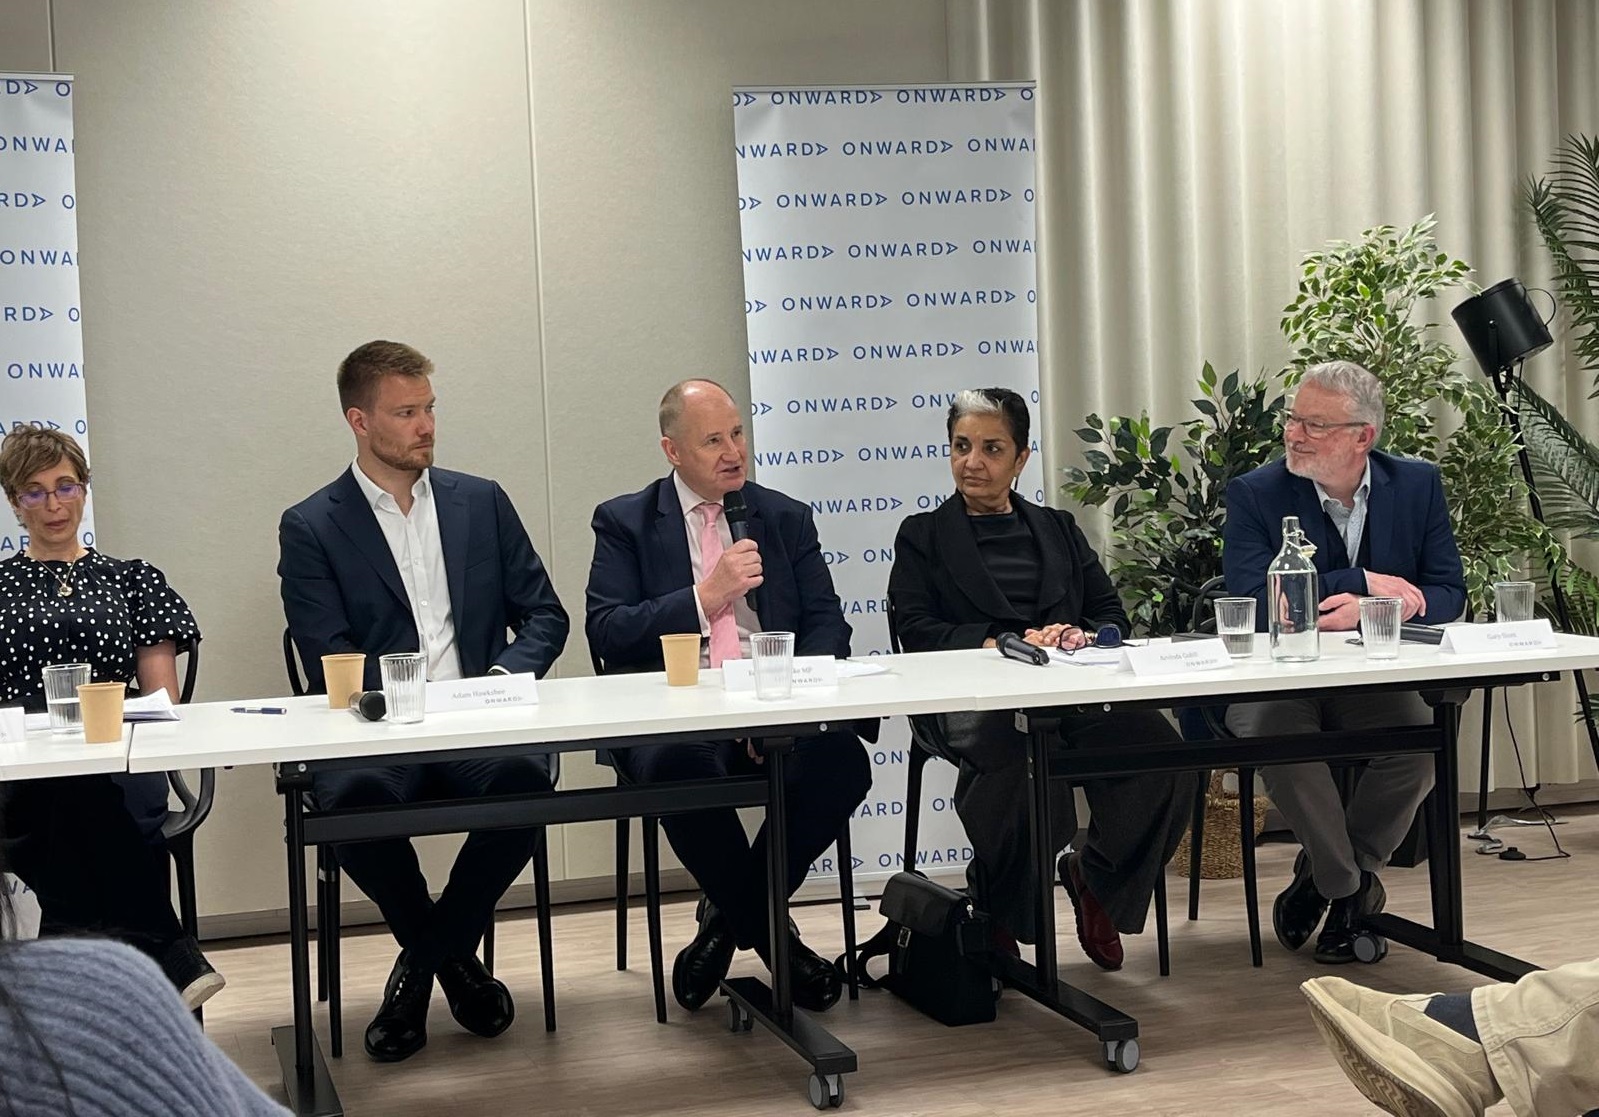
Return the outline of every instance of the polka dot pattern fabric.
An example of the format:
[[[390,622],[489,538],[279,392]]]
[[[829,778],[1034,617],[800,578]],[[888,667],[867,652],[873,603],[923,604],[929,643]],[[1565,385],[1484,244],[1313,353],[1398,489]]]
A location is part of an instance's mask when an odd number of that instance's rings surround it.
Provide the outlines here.
[[[199,640],[200,632],[191,610],[158,569],[141,559],[119,560],[90,549],[74,565],[61,561],[39,562],[21,553],[0,563],[0,706],[22,705],[31,710],[44,710],[42,668],[51,664],[85,662],[92,665],[94,681],[135,681],[136,649],[172,640],[181,644]],[[59,596],[60,584],[70,576],[72,595]]]

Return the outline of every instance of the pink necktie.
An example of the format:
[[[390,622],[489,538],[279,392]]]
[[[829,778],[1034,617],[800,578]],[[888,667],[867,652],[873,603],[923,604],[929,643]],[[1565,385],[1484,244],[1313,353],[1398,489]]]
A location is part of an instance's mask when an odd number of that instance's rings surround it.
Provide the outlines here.
[[[742,657],[737,627],[731,602],[715,614],[708,614],[710,633],[708,653],[709,663],[712,668],[720,667],[726,660],[736,660]],[[700,554],[702,571],[707,577],[725,552],[717,528],[717,521],[723,510],[722,504],[705,502],[697,506],[702,518]]]

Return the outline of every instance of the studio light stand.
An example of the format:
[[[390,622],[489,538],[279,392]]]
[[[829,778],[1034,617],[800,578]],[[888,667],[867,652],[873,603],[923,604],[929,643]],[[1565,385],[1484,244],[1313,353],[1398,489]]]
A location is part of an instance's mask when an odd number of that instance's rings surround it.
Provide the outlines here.
[[[1532,515],[1541,524],[1547,526],[1528,453],[1522,435],[1518,411],[1511,398],[1512,390],[1520,383],[1523,362],[1553,344],[1545,322],[1537,313],[1521,281],[1510,277],[1459,304],[1451,313],[1477,360],[1499,396],[1501,411],[1512,433]],[[1473,836],[1486,836],[1487,806],[1493,702],[1492,688],[1484,689],[1484,703],[1477,831]],[[1573,676],[1595,763],[1599,767],[1599,733],[1590,704],[1588,688],[1581,670],[1574,670]],[[1555,615],[1562,631],[1571,630],[1567,599],[1559,583],[1558,570],[1549,570]]]

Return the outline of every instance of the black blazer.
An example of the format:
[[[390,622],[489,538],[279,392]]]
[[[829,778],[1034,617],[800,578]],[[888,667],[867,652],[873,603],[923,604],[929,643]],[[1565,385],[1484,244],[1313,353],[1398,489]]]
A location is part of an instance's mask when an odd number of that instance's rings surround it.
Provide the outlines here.
[[[699,632],[700,623],[693,592],[692,566],[681,505],[671,474],[640,491],[601,503],[594,512],[595,550],[587,589],[586,634],[590,647],[608,671],[659,671],[664,667],[659,638],[663,634]],[[748,482],[742,489],[747,504],[749,533],[761,553],[764,581],[756,593],[755,609],[763,629],[795,632],[795,655],[849,656],[852,631],[844,616],[820,547],[811,508],[776,491]]]
[[[419,651],[420,643],[410,605],[387,541],[351,469],[329,485],[283,513],[279,530],[281,591],[286,617],[312,692],[325,690],[320,659],[323,654],[358,651],[367,653],[365,688],[380,687],[379,654]],[[434,467],[430,472],[462,675],[477,678],[495,664],[513,673],[545,674],[564,648],[570,621],[509,499],[496,482]]]
[[[1114,623],[1127,636],[1131,624],[1106,571],[1069,512],[1037,506],[1012,493],[1011,504],[1037,541],[1041,563],[1038,615],[1025,618],[1016,612],[984,566],[962,497],[957,492],[932,511],[909,516],[899,528],[888,588],[902,649],[911,652],[981,647],[984,641],[1006,631],[1022,634],[1026,629],[1064,622],[1091,630]]]

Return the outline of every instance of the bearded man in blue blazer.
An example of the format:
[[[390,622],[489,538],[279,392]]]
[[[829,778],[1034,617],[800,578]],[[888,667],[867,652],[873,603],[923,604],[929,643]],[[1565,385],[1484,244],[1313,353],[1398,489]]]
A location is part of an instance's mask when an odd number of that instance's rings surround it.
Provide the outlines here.
[[[792,631],[797,655],[848,656],[851,634],[825,562],[809,506],[746,480],[747,454],[743,416],[727,391],[711,380],[687,380],[668,390],[659,407],[661,446],[674,471],[644,489],[600,504],[594,513],[595,551],[587,591],[586,638],[606,671],[662,671],[661,635],[699,632],[703,639],[702,668],[749,655],[749,635],[756,630]],[[734,809],[669,815],[661,820],[672,847],[704,891],[698,936],[676,957],[672,978],[674,997],[691,1012],[704,1005],[726,975],[736,948],[754,948],[764,959],[768,946],[765,828],[751,844]],[[809,866],[832,842],[870,787],[869,757],[853,732],[831,732],[798,741],[786,764],[788,880],[790,895],[803,882]],[[637,783],[708,779],[759,771],[757,758],[743,741],[725,740],[616,749],[610,758],[622,778]],[[827,1009],[839,998],[840,982],[832,967],[795,937],[790,945],[794,1003],[815,1010]],[[734,490],[742,493],[748,510],[748,539],[733,541],[721,501]]]
[[[570,623],[513,507],[496,482],[433,467],[435,427],[431,360],[406,344],[376,340],[354,350],[338,369],[339,399],[358,446],[356,460],[337,480],[283,513],[279,531],[281,592],[288,624],[312,692],[325,691],[321,656],[356,651],[366,653],[364,688],[380,687],[379,655],[424,651],[430,682],[503,673],[545,674],[564,647]],[[402,949],[392,970],[380,1010],[365,1033],[365,1049],[377,1061],[403,1060],[426,1044],[426,1015],[436,977],[455,1019],[475,1035],[498,1036],[515,1016],[510,993],[476,958],[477,945],[499,899],[527,863],[542,835],[535,829],[473,832],[462,845],[441,898],[434,903],[410,841],[400,838],[341,845],[336,852],[347,874],[378,905]],[[319,773],[313,778],[317,801],[323,809],[391,805],[422,800],[547,792],[553,787],[547,756],[380,767]]]
[[[1223,560],[1228,592],[1257,598],[1257,627],[1267,629],[1266,570],[1280,548],[1282,517],[1296,515],[1315,552],[1321,594],[1319,626],[1334,633],[1357,629],[1362,595],[1400,598],[1403,621],[1437,624],[1460,617],[1465,605],[1465,580],[1439,472],[1432,464],[1374,451],[1385,418],[1381,383],[1364,368],[1349,362],[1330,362],[1307,370],[1284,424],[1285,458],[1239,477],[1228,485]],[[1322,762],[1262,768],[1265,789],[1302,844],[1292,882],[1274,903],[1273,922],[1278,939],[1291,951],[1300,948],[1322,923],[1315,959],[1332,965],[1352,961],[1354,920],[1382,910],[1386,896],[1378,875],[1402,840],[1433,783],[1433,757],[1411,755],[1376,758],[1368,764],[1347,807],[1343,804],[1329,767]],[[1416,693],[1367,693],[1233,705],[1225,719],[1239,737],[1431,724],[1432,712]]]

